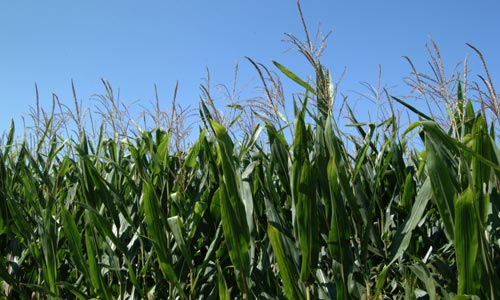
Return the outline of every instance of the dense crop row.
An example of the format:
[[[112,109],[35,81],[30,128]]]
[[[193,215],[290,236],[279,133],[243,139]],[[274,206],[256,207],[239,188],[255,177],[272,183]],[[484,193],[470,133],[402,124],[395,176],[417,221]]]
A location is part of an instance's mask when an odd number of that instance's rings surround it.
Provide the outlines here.
[[[450,126],[444,129],[430,118],[400,99],[393,99],[415,111],[420,119],[401,132],[395,115],[377,123],[358,123],[354,114],[349,115],[358,136],[347,139],[332,117],[333,95],[328,72],[311,56],[317,79],[312,86],[276,62],[277,68],[307,91],[295,105],[291,138],[285,134],[286,127],[273,122],[264,122],[237,141],[226,126],[221,125],[209,103],[200,103],[201,127],[198,138],[188,149],[173,151],[171,146],[172,132],[158,128],[123,139],[102,134],[91,140],[82,130],[76,139],[65,139],[51,131],[51,120],[33,148],[28,142],[17,142],[13,127],[2,145],[0,156],[0,275],[4,296],[9,299],[418,299],[499,299],[500,220],[498,184],[500,153],[495,141],[495,131],[464,97],[459,83],[454,106],[449,109]],[[421,139],[422,147],[413,147],[409,140],[415,136]]]

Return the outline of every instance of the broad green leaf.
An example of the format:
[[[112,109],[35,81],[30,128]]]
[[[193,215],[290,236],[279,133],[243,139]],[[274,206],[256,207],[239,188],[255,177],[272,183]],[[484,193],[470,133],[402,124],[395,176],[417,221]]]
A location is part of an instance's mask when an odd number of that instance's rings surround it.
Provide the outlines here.
[[[307,135],[307,131],[306,126],[304,120],[305,110],[305,106],[297,115],[295,122],[295,133],[293,143],[293,152],[292,175],[292,192],[293,202],[296,207],[298,204],[298,197],[299,193],[300,181],[302,174],[302,167],[309,159],[307,150],[309,141]]]
[[[200,154],[205,137],[204,136],[205,132],[203,131],[202,131],[197,141],[196,142],[189,150],[184,161],[184,167],[186,168],[190,168],[192,169],[196,167],[197,162],[197,158]]]
[[[273,249],[274,255],[279,267],[281,278],[283,282],[283,287],[286,295],[288,299],[305,299],[298,286],[299,280],[299,274],[295,270],[293,266],[293,262],[290,261],[290,257],[287,253],[287,249],[284,245],[281,235],[280,231],[270,223],[269,223],[267,227],[267,232]]]
[[[432,118],[428,116],[413,106],[402,100],[396,97],[392,96],[391,98],[398,102],[419,116],[427,120],[432,120]]]
[[[9,157],[10,151],[13,148],[14,144],[15,129],[15,125],[14,120],[11,120],[9,129],[7,137],[7,139],[5,142],[5,148],[3,149],[4,153],[4,158],[5,158]]]
[[[90,221],[95,227],[102,236],[105,236],[110,239],[117,248],[123,253],[127,252],[125,244],[117,237],[113,231],[113,224],[110,220],[106,218],[94,208],[85,203],[78,203],[87,210],[88,216]]]
[[[458,192],[457,187],[457,168],[454,156],[458,152],[455,144],[447,142],[445,135],[435,123],[424,123],[425,139],[425,144],[427,156],[426,167],[433,191],[434,199],[440,214],[444,227],[446,235],[450,241],[454,241],[454,213],[455,215],[454,199]]]
[[[230,296],[230,292],[227,285],[224,275],[221,269],[220,265],[217,265],[217,277],[218,291],[218,295],[220,300],[231,300]]]
[[[186,299],[188,298],[184,291],[174,270],[172,264],[171,256],[170,256],[165,234],[165,229],[162,225],[160,214],[161,209],[159,205],[158,200],[153,187],[149,182],[143,182],[143,206],[148,232],[158,258],[158,262],[163,275],[166,279],[173,283],[182,299]]]
[[[91,282],[98,295],[102,298],[107,300],[111,300],[113,298],[109,293],[108,288],[105,284],[101,271],[101,267],[99,265],[98,258],[99,252],[97,244],[92,230],[88,224],[85,231],[85,240],[87,253],[89,274]]]
[[[50,292],[56,295],[60,294],[57,286],[58,276],[58,269],[57,271],[58,262],[56,254],[57,250],[57,246],[56,243],[58,239],[56,226],[55,221],[53,217],[50,213],[51,209],[51,205],[49,205],[45,212],[44,220],[41,235],[42,245],[42,249],[44,256],[44,262],[43,271],[46,282],[49,286]]]
[[[270,161],[271,167],[278,176],[280,180],[281,186],[289,196],[291,192],[290,186],[291,186],[289,166],[289,156],[288,145],[282,133],[277,131],[272,125],[268,124],[266,125],[270,146]]]
[[[68,241],[68,244],[73,262],[86,278],[89,278],[89,271],[86,263],[84,257],[84,252],[82,246],[82,239],[79,231],[73,217],[69,212],[63,204],[61,208],[63,231]]]
[[[8,207],[8,203],[6,195],[5,195],[8,188],[7,183],[9,175],[7,169],[4,158],[6,156],[2,156],[0,151],[0,237],[8,230],[8,226],[10,218],[10,212]]]
[[[473,198],[471,189],[467,189],[465,193],[460,196],[456,201],[456,205],[455,226],[456,230],[455,235],[455,244],[458,278],[458,294],[461,295],[467,294],[471,295],[479,293],[480,288],[480,278],[476,278],[479,274],[477,268],[481,268],[481,264],[477,264],[479,232],[480,228],[476,211],[474,207]]]
[[[191,292],[195,291],[198,283],[198,282],[202,276],[203,278],[205,274],[210,265],[213,264],[213,257],[222,240],[222,227],[220,222],[213,239],[210,244],[207,251],[202,263],[197,269],[197,273],[192,285]]]
[[[436,286],[435,281],[426,265],[422,263],[421,263],[410,266],[409,266],[412,272],[424,283],[429,300],[435,300],[437,299],[436,294]]]
[[[186,236],[183,223],[179,216],[169,217],[167,221],[175,240],[183,255],[190,269],[193,268],[193,264],[191,254],[188,247],[187,243],[185,239]]]
[[[328,180],[330,185],[331,205],[331,216],[330,228],[328,238],[328,249],[332,258],[338,262],[341,267],[341,271],[339,275],[336,275],[337,289],[337,299],[350,299],[348,288],[349,275],[352,269],[354,260],[350,244],[351,233],[348,213],[341,192],[338,181],[338,177],[336,164],[334,156],[333,158],[332,156],[328,164]]]
[[[241,194],[241,174],[236,174],[236,169],[233,163],[233,154],[234,145],[226,131],[221,125],[214,121],[210,121],[217,138],[217,149],[218,159],[223,172],[223,182],[218,190],[221,212],[221,217],[225,239],[228,247],[229,255],[236,271],[238,285],[242,292],[248,295],[250,293],[247,281],[249,280],[250,270],[250,259],[249,252],[251,239],[247,219],[247,212]]]
[[[304,119],[305,111],[305,107],[297,115],[294,140],[294,152],[292,172],[293,172],[293,198],[296,209],[297,223],[297,229],[302,258],[300,278],[303,282],[308,281],[313,269],[316,269],[319,250],[319,233],[316,197],[317,169],[314,168],[309,160],[308,149],[310,141]]]
[[[189,219],[191,221],[189,222],[191,226],[189,234],[189,238],[192,240],[198,229],[198,226],[202,220],[206,211],[208,206],[206,202],[202,201],[198,201],[196,202],[195,202],[193,211]]]
[[[248,227],[245,228],[246,219],[239,219],[230,200],[230,195],[223,184],[218,191],[220,198],[221,212],[221,216],[223,231],[229,254],[231,260],[237,273],[238,281],[238,285],[243,293],[248,294],[249,292],[247,284],[247,280],[250,272],[250,256],[249,258],[250,240],[248,231]]]
[[[240,160],[244,158],[252,150],[259,139],[261,133],[265,127],[261,125],[258,125],[253,131],[250,137],[242,144],[241,149],[239,156]]]
[[[403,193],[401,201],[401,205],[405,210],[409,210],[412,205],[413,205],[415,194],[415,185],[412,174],[408,173],[405,179],[405,183],[403,191]]]
[[[309,280],[312,272],[317,266],[319,250],[319,238],[318,215],[318,208],[316,202],[316,191],[313,187],[317,181],[316,171],[310,164],[306,163],[301,167],[301,176],[298,184],[297,219],[299,239],[302,256],[302,262],[300,278],[304,283]]]
[[[411,239],[413,230],[417,227],[423,216],[428,202],[432,196],[432,191],[430,179],[428,178],[423,184],[418,191],[417,195],[410,214],[403,225],[398,228],[393,238],[393,241],[391,247],[391,260],[386,267],[388,267],[398,259],[399,259],[409,246]]]
[[[295,74],[285,67],[279,63],[273,60],[273,64],[284,74],[298,84],[303,87],[309,92],[315,95],[316,95],[316,93],[315,89],[310,86],[307,82],[303,80]]]
[[[487,220],[489,208],[489,197],[485,193],[489,188],[491,168],[474,156],[471,163],[472,171],[472,185],[473,201],[477,209],[480,219],[481,224],[485,224]],[[490,144],[490,139],[487,127],[483,118],[480,114],[476,119],[474,123],[472,137],[473,149],[476,153],[489,160],[491,160],[492,154],[492,147]]]

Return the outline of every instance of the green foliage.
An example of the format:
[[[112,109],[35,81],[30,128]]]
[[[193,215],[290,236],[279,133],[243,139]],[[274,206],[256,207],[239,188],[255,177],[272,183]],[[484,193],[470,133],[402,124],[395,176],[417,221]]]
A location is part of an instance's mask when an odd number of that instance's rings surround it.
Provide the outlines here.
[[[374,123],[360,123],[349,107],[348,112],[356,134],[348,135],[339,128],[333,114],[335,94],[329,73],[302,43],[298,49],[309,58],[317,79],[312,84],[278,63],[273,64],[306,93],[295,102],[294,122],[284,121],[284,126],[264,118],[249,131],[238,136],[233,129],[246,108],[238,105],[241,114],[226,123],[211,101],[202,101],[200,105],[201,126],[197,140],[189,147],[182,150],[173,130],[141,130],[127,137],[113,134],[109,137],[103,128],[93,139],[80,127],[77,139],[63,139],[48,120],[36,143],[16,142],[14,125],[9,131],[0,151],[0,276],[7,299],[378,299],[500,299],[498,263],[500,259],[500,195],[498,188],[500,153],[495,141],[493,123],[489,126],[484,113],[475,113],[473,103],[466,99],[460,82],[456,92],[457,106],[448,109],[449,127],[445,128],[428,115],[399,98],[392,98],[420,118],[401,133],[395,114]],[[250,60],[263,79],[268,69]],[[283,132],[290,128],[290,137]]]

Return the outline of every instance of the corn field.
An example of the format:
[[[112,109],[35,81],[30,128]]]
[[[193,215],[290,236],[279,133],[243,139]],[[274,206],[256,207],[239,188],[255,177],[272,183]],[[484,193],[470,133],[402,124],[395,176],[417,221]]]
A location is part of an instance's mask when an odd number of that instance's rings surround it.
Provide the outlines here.
[[[177,132],[160,128],[138,131],[132,136],[118,136],[101,129],[94,139],[81,129],[73,138],[64,137],[53,130],[56,118],[49,118],[33,143],[17,139],[14,124],[2,142],[0,156],[0,277],[4,299],[500,299],[500,198],[498,184],[500,173],[500,153],[496,141],[495,117],[489,123],[484,109],[477,109],[464,91],[468,84],[457,79],[445,125],[400,98],[389,97],[393,105],[403,105],[417,120],[402,129],[395,113],[377,122],[361,123],[348,107],[347,112],[354,135],[344,133],[333,113],[336,92],[328,71],[305,45],[294,40],[313,67],[315,81],[303,80],[276,61],[275,68],[305,92],[294,101],[293,117],[290,122],[273,99],[269,69],[250,60],[263,82],[268,100],[267,117],[248,106],[239,110],[239,115],[225,123],[209,97],[200,102],[198,138],[186,149],[171,147]],[[253,112],[258,121],[245,133],[236,136],[233,131],[239,116]],[[494,91],[489,100],[497,101]]]

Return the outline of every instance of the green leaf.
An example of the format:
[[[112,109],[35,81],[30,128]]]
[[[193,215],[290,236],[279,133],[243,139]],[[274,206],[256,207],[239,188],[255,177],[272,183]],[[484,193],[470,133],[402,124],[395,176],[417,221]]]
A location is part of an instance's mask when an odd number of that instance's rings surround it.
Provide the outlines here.
[[[185,232],[183,223],[179,216],[174,216],[167,219],[168,224],[170,228],[175,240],[181,251],[185,259],[185,260],[191,270],[193,268],[193,264],[191,254],[187,245],[185,238],[187,236]]]
[[[170,249],[168,249],[165,233],[165,229],[162,225],[160,217],[160,211],[161,211],[155,191],[152,185],[148,182],[143,182],[143,207],[149,235],[153,244],[154,250],[158,257],[158,263],[163,276],[168,280],[173,283],[182,299],[186,299],[188,298],[181,285],[172,265],[171,257],[169,253]]]
[[[457,193],[457,167],[453,155],[457,153],[457,149],[454,143],[447,143],[447,139],[443,137],[445,135],[435,123],[424,123],[425,139],[425,144],[427,155],[427,159],[426,166],[428,175],[430,179],[435,201],[443,222],[446,235],[451,242],[454,238],[454,216],[455,212],[454,203],[454,198]]]
[[[407,108],[411,111],[415,113],[421,117],[427,120],[431,120],[433,119],[417,109],[406,102],[396,97],[392,96],[391,97],[391,98],[398,102]]]
[[[56,295],[60,294],[57,286],[58,276],[58,262],[56,254],[57,248],[56,244],[57,242],[57,232],[55,221],[53,217],[50,213],[51,209],[51,204],[49,207],[45,209],[45,213],[41,236],[42,244],[42,249],[44,256],[44,262],[43,271],[46,282],[49,286],[50,292]]]
[[[477,296],[473,295],[455,295],[453,298],[453,300],[481,300],[481,298]]]
[[[237,283],[242,292],[248,296],[250,292],[247,281],[250,280],[250,259],[249,252],[251,239],[249,229],[247,218],[247,208],[251,214],[251,207],[246,208],[243,202],[242,193],[241,174],[237,173],[236,168],[233,162],[233,154],[234,145],[224,127],[212,120],[211,125],[216,135],[218,160],[222,169],[222,178],[223,182],[219,188],[217,193],[219,197],[223,230],[227,245],[231,261],[234,266],[238,280]]]
[[[318,214],[318,208],[316,202],[316,191],[314,187],[317,181],[317,177],[315,171],[311,165],[307,163],[301,167],[301,177],[299,181],[297,209],[297,220],[299,239],[302,257],[302,262],[300,278],[304,283],[309,280],[313,269],[317,267],[318,256],[319,252],[319,237]]]
[[[218,296],[220,300],[231,300],[230,296],[230,292],[227,285],[224,275],[219,264],[217,264],[217,276],[218,292]]]
[[[302,257],[302,263],[300,275],[300,279],[304,282],[309,281],[312,274],[312,269],[316,268],[319,250],[319,233],[317,207],[316,200],[317,169],[313,167],[309,159],[308,147],[311,141],[304,121],[305,111],[305,104],[303,108],[297,115],[294,140],[294,159],[292,168],[293,188],[293,197],[296,208],[297,224],[297,229]]]
[[[295,74],[285,67],[279,63],[273,60],[273,64],[284,74],[298,84],[303,87],[309,92],[315,95],[316,95],[316,93],[315,89],[310,86],[307,82],[301,79]]]
[[[101,267],[99,266],[98,259],[99,252],[97,244],[92,230],[88,224],[85,231],[85,240],[88,259],[88,264],[90,280],[94,288],[97,292],[100,297],[107,300],[111,300],[113,298],[109,293],[107,286],[105,285],[103,277],[101,273]]]
[[[291,184],[290,180],[289,161],[289,154],[288,145],[282,133],[277,131],[271,124],[266,124],[267,131],[270,145],[270,161],[271,167],[278,176],[280,181],[280,186],[285,190],[286,194],[291,195],[291,190],[290,188]]]
[[[472,167],[472,191],[475,205],[482,224],[486,223],[488,217],[489,205],[489,197],[483,193],[489,189],[491,169],[489,166],[474,156],[471,163]],[[492,147],[486,124],[484,119],[480,114],[474,122],[472,136],[472,147],[475,152],[486,159],[490,160],[492,157]]]
[[[238,286],[240,287],[241,291],[247,294],[249,293],[247,282],[250,270],[250,259],[249,255],[250,241],[248,230],[246,226],[246,233],[244,224],[246,219],[242,219],[238,218],[233,206],[231,204],[230,195],[223,184],[218,191],[220,197],[221,213],[221,217],[224,235],[231,261],[232,262],[237,273],[238,281]]]
[[[424,263],[420,263],[410,266],[411,271],[424,283],[429,299],[430,300],[436,300],[436,286],[435,281],[432,275],[427,267]]]
[[[479,232],[480,228],[478,223],[478,219],[474,206],[471,188],[466,190],[456,201],[455,229],[455,243],[458,278],[458,294],[461,295],[467,294],[471,295],[479,293],[480,287],[480,279],[476,277],[479,274],[477,268],[482,265],[477,263]]]
[[[332,156],[328,164],[328,180],[330,185],[331,203],[331,216],[330,228],[328,238],[328,249],[333,259],[337,261],[341,266],[341,270],[340,274],[336,276],[338,299],[351,299],[348,293],[349,275],[351,272],[354,260],[350,244],[351,233],[348,212],[343,199],[339,185],[335,158]]]
[[[299,277],[293,266],[293,262],[291,261],[286,248],[281,237],[282,233],[275,227],[270,223],[269,223],[267,227],[267,232],[273,249],[274,255],[279,267],[281,278],[283,282],[283,287],[285,291],[285,294],[288,299],[305,299],[298,286]]]
[[[431,199],[432,193],[431,183],[428,177],[417,193],[416,199],[414,203],[410,214],[405,221],[404,225],[399,227],[394,235],[393,242],[391,246],[391,255],[392,259],[386,267],[388,267],[398,259],[399,259],[409,246],[411,239],[413,230],[415,229],[421,220],[425,212],[425,209],[429,200]]]
[[[62,221],[63,227],[62,225],[63,231],[68,241],[68,244],[72,260],[75,265],[83,274],[85,278],[89,278],[89,271],[86,263],[84,257],[84,253],[82,247],[82,239],[80,233],[72,216],[66,208],[65,206],[61,206]]]

